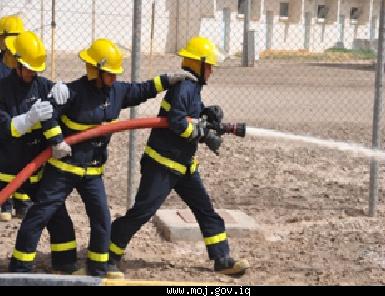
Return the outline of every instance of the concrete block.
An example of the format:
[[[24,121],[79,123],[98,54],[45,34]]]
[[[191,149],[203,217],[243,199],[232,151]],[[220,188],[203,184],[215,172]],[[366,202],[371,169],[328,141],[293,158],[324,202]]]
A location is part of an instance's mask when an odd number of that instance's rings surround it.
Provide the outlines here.
[[[185,240],[188,241],[197,241],[202,240],[202,235],[198,223],[197,223],[193,214],[189,209],[163,209],[158,210],[154,218],[154,222],[159,232],[166,240],[173,241]],[[220,209],[216,212],[224,219],[226,227],[226,231],[229,237],[243,237],[251,232],[255,235],[256,239],[264,239],[263,232],[258,226],[255,220],[240,210],[234,210]]]
[[[8,274],[0,274],[0,286],[99,286],[101,283],[101,279],[99,278],[88,276],[57,275],[47,274],[35,274],[13,273]]]

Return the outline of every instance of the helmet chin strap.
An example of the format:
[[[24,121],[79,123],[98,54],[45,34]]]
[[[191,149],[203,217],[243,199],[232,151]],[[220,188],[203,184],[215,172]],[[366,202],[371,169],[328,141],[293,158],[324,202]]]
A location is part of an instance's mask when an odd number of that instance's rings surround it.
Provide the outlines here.
[[[101,88],[105,87],[106,86],[103,79],[102,74],[105,71],[101,70],[98,66],[97,69],[97,78],[100,82]]]
[[[201,57],[200,62],[201,62],[200,65],[200,70],[199,83],[202,85],[206,85],[206,82],[204,77],[205,71],[205,65],[206,57]]]

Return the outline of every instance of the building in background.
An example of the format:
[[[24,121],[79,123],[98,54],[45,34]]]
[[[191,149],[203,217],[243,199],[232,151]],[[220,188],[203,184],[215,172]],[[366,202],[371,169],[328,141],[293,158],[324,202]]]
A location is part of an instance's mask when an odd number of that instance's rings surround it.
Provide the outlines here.
[[[280,50],[295,50],[306,49],[312,52],[320,52],[332,47],[343,47],[348,49],[373,47],[378,35],[380,0],[251,0],[251,18],[250,29],[255,32],[255,48],[257,53],[267,49]],[[159,54],[174,53],[192,36],[200,34],[212,39],[228,56],[240,55],[242,49],[245,0],[142,0],[142,52]],[[68,51],[76,51],[87,46],[92,39],[106,36],[118,42],[120,46],[128,50],[131,48],[132,12],[133,0],[81,0],[56,0],[56,18],[57,50]],[[0,5],[0,15],[19,13],[25,20],[26,26],[41,35],[49,48],[51,35],[51,0],[1,0]]]

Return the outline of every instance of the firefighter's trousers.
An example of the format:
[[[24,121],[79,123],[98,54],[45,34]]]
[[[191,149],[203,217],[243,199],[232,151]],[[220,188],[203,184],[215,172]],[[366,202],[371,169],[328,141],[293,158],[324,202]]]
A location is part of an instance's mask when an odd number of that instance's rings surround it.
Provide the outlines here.
[[[140,186],[136,196],[135,203],[132,209],[128,210],[124,216],[118,218],[113,222],[111,231],[110,260],[115,261],[119,261],[124,253],[125,248],[135,233],[155,214],[173,188],[192,211],[200,227],[207,249],[210,259],[228,256],[229,252],[229,247],[223,219],[216,213],[202,182],[198,171],[190,175],[178,176],[166,168],[153,162],[152,160],[144,159],[142,161]]]
[[[37,202],[32,206],[22,224],[17,236],[16,247],[15,251],[20,252],[31,253],[35,252],[42,231],[48,223],[55,227],[59,225],[60,221],[57,221],[57,212],[64,208],[63,206],[68,195],[76,188],[80,195],[85,205],[87,214],[89,218],[91,227],[91,236],[88,250],[87,269],[90,274],[97,276],[106,274],[108,258],[108,246],[110,234],[110,225],[111,221],[104,186],[101,175],[95,176],[80,176],[67,172],[62,171],[47,164],[37,197]],[[62,244],[62,255],[68,264],[76,259],[76,248],[75,237],[72,226],[70,230],[62,231],[60,235]],[[13,256],[11,261],[10,268],[11,271],[18,271],[13,267],[18,266],[22,263]]]

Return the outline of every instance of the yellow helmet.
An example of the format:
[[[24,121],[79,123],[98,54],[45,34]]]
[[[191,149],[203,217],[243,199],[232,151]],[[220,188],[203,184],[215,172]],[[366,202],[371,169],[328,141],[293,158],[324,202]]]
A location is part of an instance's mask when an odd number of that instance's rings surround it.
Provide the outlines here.
[[[197,36],[190,39],[187,44],[185,48],[181,49],[178,53],[179,56],[196,60],[202,60],[202,58],[205,58],[205,63],[213,65],[217,65],[218,51],[215,44],[208,39],[200,36]]]
[[[5,39],[6,48],[15,56],[17,61],[27,68],[33,71],[40,72],[44,71],[46,67],[46,52],[44,44],[36,34],[30,31],[26,31],[21,33],[17,36],[10,36]]]
[[[121,52],[116,44],[111,41],[107,39],[97,39],[91,44],[90,48],[82,50],[79,54],[80,58],[85,62],[102,70],[114,74],[119,74],[123,73],[122,62],[123,58]]]
[[[12,15],[10,16],[6,16],[1,19],[0,20],[0,35],[7,36],[15,35],[19,34],[24,31],[24,27],[22,19],[18,16],[16,15]]]
[[[4,30],[4,24],[6,20],[8,17],[9,16],[5,16],[1,18],[0,19],[0,35],[2,35]]]

